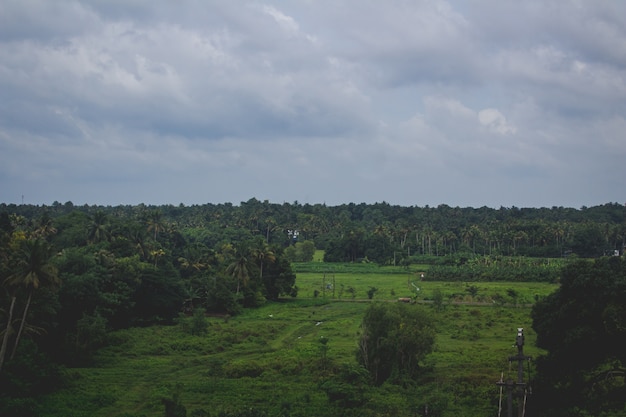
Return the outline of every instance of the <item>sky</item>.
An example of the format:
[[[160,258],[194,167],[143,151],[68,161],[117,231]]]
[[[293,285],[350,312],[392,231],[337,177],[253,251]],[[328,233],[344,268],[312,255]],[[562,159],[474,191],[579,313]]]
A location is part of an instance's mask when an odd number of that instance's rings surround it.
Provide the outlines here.
[[[626,201],[626,1],[616,0],[269,0],[265,1],[185,0],[1,0],[0,5],[0,203],[46,204],[71,202],[82,205],[238,203],[254,198],[275,203],[328,204],[385,202],[401,206],[520,207],[579,207]]]

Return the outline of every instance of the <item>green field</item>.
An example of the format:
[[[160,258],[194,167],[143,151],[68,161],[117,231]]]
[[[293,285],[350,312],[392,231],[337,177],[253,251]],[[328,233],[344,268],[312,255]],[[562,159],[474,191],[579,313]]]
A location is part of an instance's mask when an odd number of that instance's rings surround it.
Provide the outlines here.
[[[525,327],[527,355],[535,356],[540,353],[534,346],[535,335],[531,328],[529,303],[557,288],[549,284],[497,283],[479,283],[473,296],[466,289],[473,283],[443,283],[414,281],[416,275],[398,274],[317,273],[298,273],[299,298],[272,303],[231,318],[210,317],[207,335],[191,336],[182,325],[127,329],[113,333],[110,345],[99,352],[94,368],[67,369],[65,389],[41,399],[38,409],[41,416],[159,417],[165,415],[162,400],[176,398],[186,407],[188,416],[254,415],[251,410],[260,410],[269,416],[339,416],[348,415],[371,416],[419,416],[425,405],[442,416],[484,416],[496,414],[499,391],[494,383],[509,369],[508,357],[517,352],[513,347],[517,327]],[[329,402],[323,386],[344,370],[356,367],[355,353],[362,315],[369,302],[366,290],[371,287],[379,288],[372,301],[394,302],[398,297],[417,295],[417,301],[429,301],[437,289],[444,295],[444,307],[437,312],[432,304],[414,306],[432,310],[438,325],[436,349],[423,363],[423,377],[413,386],[384,385],[378,388],[364,387],[360,393],[366,400],[358,410]],[[494,294],[508,296],[513,289],[518,297],[497,303],[493,302]],[[326,359],[322,356],[319,339],[328,338]],[[345,291],[349,287],[355,288],[355,297]],[[415,283],[421,290],[417,293],[411,283]],[[340,299],[338,287],[345,288]]]
[[[481,303],[493,303],[497,301],[522,304],[532,304],[539,298],[547,295],[556,289],[558,285],[546,283],[502,282],[442,282],[420,281],[420,272],[413,271],[409,273],[364,273],[302,272],[298,273],[297,283],[299,297],[315,297],[317,292],[317,297],[336,300],[359,299],[368,299],[368,291],[372,286],[378,289],[372,299],[377,300],[396,300],[401,297],[417,297],[418,301],[427,301],[432,299],[436,289],[441,292],[445,300],[449,302],[458,301]],[[355,288],[354,297],[346,290],[350,287]],[[511,294],[516,294],[516,299],[511,298]]]

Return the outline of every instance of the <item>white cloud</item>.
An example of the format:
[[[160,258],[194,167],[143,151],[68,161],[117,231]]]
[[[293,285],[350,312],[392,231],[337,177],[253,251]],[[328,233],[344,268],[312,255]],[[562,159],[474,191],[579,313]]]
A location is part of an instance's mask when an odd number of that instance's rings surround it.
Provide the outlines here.
[[[478,119],[482,125],[488,127],[491,131],[496,132],[503,135],[509,134],[513,134],[516,132],[516,128],[508,123],[505,117],[496,109],[490,108],[479,111],[478,115]]]
[[[297,35],[300,30],[299,26],[296,22],[292,17],[286,15],[274,7],[266,4],[263,8],[263,11],[272,17],[285,31],[291,35]]]

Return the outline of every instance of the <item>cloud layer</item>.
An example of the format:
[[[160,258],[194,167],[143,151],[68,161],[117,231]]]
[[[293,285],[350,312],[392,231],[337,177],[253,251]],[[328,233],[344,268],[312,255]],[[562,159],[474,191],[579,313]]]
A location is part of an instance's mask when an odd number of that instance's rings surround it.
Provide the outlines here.
[[[583,206],[626,200],[626,3],[611,1],[414,1],[393,0],[256,2],[186,1],[83,1],[7,0],[0,7],[0,202],[46,204],[54,201],[95,204],[241,202],[251,198],[331,204],[384,201],[401,205],[520,206]]]

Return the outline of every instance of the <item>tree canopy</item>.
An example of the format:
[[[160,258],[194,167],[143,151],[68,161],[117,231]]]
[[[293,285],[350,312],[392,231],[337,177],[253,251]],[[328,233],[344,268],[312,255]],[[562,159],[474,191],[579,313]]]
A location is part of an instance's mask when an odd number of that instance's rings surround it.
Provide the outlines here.
[[[547,354],[538,361],[539,378],[535,390],[538,404],[544,411],[546,416],[602,416],[623,415],[626,395],[626,260],[622,257],[603,257],[593,261],[581,260],[567,265],[562,271],[561,288],[535,305],[532,312],[533,326],[537,333],[537,345],[547,350]],[[622,414],[610,414],[620,410]]]
[[[368,370],[373,381],[377,384],[381,384],[389,379],[400,380],[404,378],[414,378],[418,373],[420,361],[433,349],[435,341],[435,333],[434,322],[428,311],[419,306],[400,303],[374,303],[366,310],[362,323],[362,329],[357,356],[358,362]]]

